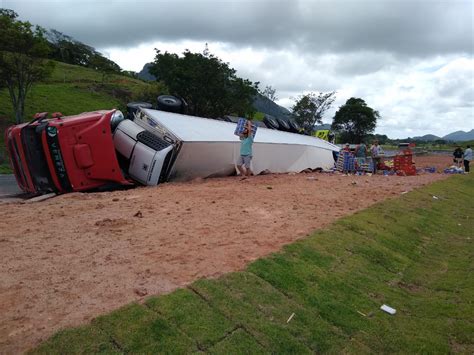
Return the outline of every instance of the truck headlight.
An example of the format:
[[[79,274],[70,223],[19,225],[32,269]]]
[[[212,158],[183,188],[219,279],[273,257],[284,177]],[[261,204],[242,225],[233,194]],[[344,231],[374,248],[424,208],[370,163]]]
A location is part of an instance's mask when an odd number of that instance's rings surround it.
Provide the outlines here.
[[[112,115],[110,123],[112,132],[113,133],[118,126],[125,118],[123,114],[120,110],[116,110]]]

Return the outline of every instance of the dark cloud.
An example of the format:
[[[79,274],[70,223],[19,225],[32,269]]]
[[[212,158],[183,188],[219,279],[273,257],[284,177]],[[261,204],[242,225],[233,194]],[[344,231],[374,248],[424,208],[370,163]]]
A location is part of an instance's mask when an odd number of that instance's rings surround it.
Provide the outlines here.
[[[451,131],[472,129],[474,98],[474,39],[473,28],[474,0],[207,0],[139,1],[117,0],[0,0],[1,6],[17,11],[22,19],[47,28],[53,28],[87,44],[111,54],[111,58],[126,69],[139,70],[145,63],[153,60],[152,47],[172,48],[179,53],[189,44],[194,45],[208,43],[211,51],[238,70],[238,76],[261,82],[261,87],[271,85],[276,89],[280,104],[290,108],[298,96],[309,91],[318,92],[337,91],[337,100],[323,121],[330,122],[335,110],[350,97],[362,97],[367,104],[382,113],[376,132],[400,138],[431,133],[442,136]]]
[[[271,0],[249,1],[244,0],[210,1],[175,0],[171,1],[61,1],[3,0],[1,6],[14,9],[22,18],[49,28],[54,28],[94,47],[132,47],[144,42],[188,40],[229,43],[241,46],[252,46],[256,48],[286,49],[294,51],[320,53],[362,51],[381,51],[400,55],[421,56],[455,52],[472,53],[473,2],[469,0],[432,1],[428,0],[375,0],[313,1]]]

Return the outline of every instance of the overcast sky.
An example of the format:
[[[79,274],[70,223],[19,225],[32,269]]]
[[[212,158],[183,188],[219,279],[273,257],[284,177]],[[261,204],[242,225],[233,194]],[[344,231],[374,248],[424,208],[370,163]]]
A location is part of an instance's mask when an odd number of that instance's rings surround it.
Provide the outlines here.
[[[469,131],[474,128],[474,0],[468,0],[230,0],[145,1],[63,0],[53,1],[33,0],[0,0],[1,7],[15,10],[22,19],[49,29],[53,28],[95,48],[127,70],[140,71],[145,63],[153,61],[155,53],[154,48],[180,54],[186,49],[202,52],[206,42],[211,52],[236,69],[238,76],[260,82],[261,89],[270,84],[277,92],[277,103],[290,109],[297,97],[310,91],[317,92],[337,91],[337,99],[331,111],[325,116],[324,121],[330,123],[335,111],[351,97],[360,97],[382,116],[375,131],[393,138],[403,138],[431,133],[440,136],[459,130]]]

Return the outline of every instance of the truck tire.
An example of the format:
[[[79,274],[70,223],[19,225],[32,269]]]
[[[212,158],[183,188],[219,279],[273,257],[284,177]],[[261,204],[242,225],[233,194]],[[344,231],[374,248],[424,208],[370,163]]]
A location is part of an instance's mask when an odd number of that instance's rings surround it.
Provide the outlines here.
[[[182,101],[178,98],[174,96],[168,95],[160,95],[157,99],[157,109],[163,111],[178,113],[182,112],[183,105]]]
[[[273,116],[269,115],[265,115],[263,121],[266,126],[271,129],[279,129],[279,124],[278,122]]]
[[[240,119],[240,117],[228,115],[225,115],[224,118],[226,121],[234,123],[238,123],[238,122]]]
[[[288,122],[287,121],[280,118],[277,118],[278,123],[280,128],[280,130],[285,131],[290,131],[290,127]]]
[[[134,115],[138,110],[140,108],[148,108],[150,109],[154,106],[150,103],[146,102],[131,102],[127,104],[127,113],[126,118],[129,119],[133,119]]]
[[[300,125],[295,121],[293,119],[289,119],[288,122],[288,123],[290,127],[290,131],[294,133],[300,133],[300,129],[301,129]]]

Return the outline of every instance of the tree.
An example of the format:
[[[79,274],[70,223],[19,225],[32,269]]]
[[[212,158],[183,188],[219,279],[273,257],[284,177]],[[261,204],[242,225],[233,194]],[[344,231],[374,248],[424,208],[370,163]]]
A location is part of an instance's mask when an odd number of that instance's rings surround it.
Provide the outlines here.
[[[121,73],[121,68],[116,63],[105,57],[101,53],[97,52],[94,48],[74,39],[73,38],[54,29],[44,32],[50,47],[50,58],[66,63],[76,65],[92,68],[103,73],[102,81],[103,83],[106,75],[112,73]]]
[[[351,97],[353,98],[348,99],[344,105],[340,107],[333,118],[332,129],[340,132],[341,137],[344,141],[349,142],[358,143],[363,140],[365,136],[373,132],[376,126],[376,122],[380,117],[379,113],[368,106],[363,99]]]
[[[376,140],[378,141],[380,145],[390,144],[391,142],[387,135],[375,134],[367,134],[362,138],[368,142]]]
[[[168,52],[162,53],[157,49],[155,59],[148,71],[168,87],[171,94],[183,97],[188,104],[188,110],[190,114],[194,115],[214,118],[231,113],[242,115],[253,113],[253,97],[258,93],[258,84],[236,76],[236,71],[218,58],[211,54],[191,53],[188,49],[180,56]]]
[[[264,90],[260,94],[266,97],[272,101],[274,101],[278,100],[278,97],[276,95],[276,89],[275,89],[271,86],[266,86]]]
[[[321,92],[318,94],[311,92],[305,95],[298,97],[292,109],[292,115],[295,120],[304,130],[306,134],[311,134],[316,123],[322,123],[322,117],[326,111],[330,108],[335,99],[336,91],[326,93]]]
[[[102,73],[102,84],[104,84],[106,76],[110,74],[117,73],[121,73],[121,68],[114,62],[96,52],[90,59],[88,67],[93,69]]]
[[[15,119],[17,124],[22,122],[24,113],[25,101],[28,94],[33,84],[49,76],[52,71],[54,64],[44,58],[48,56],[49,47],[44,35],[44,30],[37,26],[33,27],[30,23],[17,20],[18,15],[14,11],[5,9],[0,9],[0,86],[5,86],[8,90],[15,115]]]

